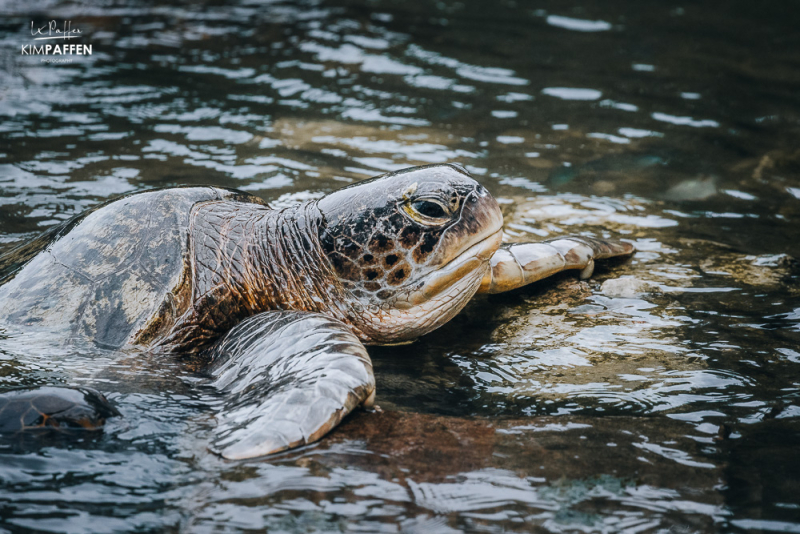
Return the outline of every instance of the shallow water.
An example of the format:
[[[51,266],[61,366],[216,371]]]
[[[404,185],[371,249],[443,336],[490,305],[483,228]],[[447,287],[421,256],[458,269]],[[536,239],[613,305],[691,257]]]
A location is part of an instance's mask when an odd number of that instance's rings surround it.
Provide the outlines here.
[[[535,240],[573,233],[634,240],[639,250],[633,260],[605,265],[586,283],[569,274],[510,294],[479,299],[447,326],[409,347],[372,349],[382,414],[356,414],[323,442],[267,460],[228,463],[205,451],[212,415],[198,376],[178,363],[77,347],[58,351],[45,341],[11,333],[0,341],[0,384],[5,387],[59,382],[92,385],[105,392],[125,416],[110,422],[104,434],[0,442],[0,532],[174,530],[198,532],[270,529],[275,532],[730,531],[800,532],[800,290],[797,267],[800,208],[800,81],[799,12],[790,5],[710,2],[703,6],[657,3],[491,2],[242,2],[199,6],[111,2],[95,7],[61,1],[1,5],[0,148],[0,252],[105,199],[135,190],[181,184],[234,186],[280,204],[315,198],[348,183],[405,166],[459,160],[503,203],[507,241]],[[94,53],[67,64],[46,64],[17,52],[30,41],[30,21],[71,20]]]

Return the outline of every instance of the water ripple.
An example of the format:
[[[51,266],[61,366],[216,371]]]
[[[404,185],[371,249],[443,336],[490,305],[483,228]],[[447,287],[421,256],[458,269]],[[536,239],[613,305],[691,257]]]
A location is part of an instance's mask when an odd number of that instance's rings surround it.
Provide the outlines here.
[[[796,25],[783,7],[739,2],[723,12],[711,6],[585,5],[565,10],[511,3],[477,4],[244,0],[215,5],[85,4],[50,1],[4,5],[0,44],[11,51],[30,40],[30,20],[73,20],[95,52],[70,64],[46,65],[38,57],[6,53],[0,67],[0,251],[116,195],[149,188],[209,183],[253,192],[279,207],[320,197],[333,189],[382,172],[420,164],[460,161],[497,197],[504,211],[506,241],[550,239],[572,233],[633,242],[639,251],[630,261],[598,264],[593,278],[582,282],[570,273],[506,295],[478,299],[450,324],[411,346],[372,350],[383,414],[358,414],[321,443],[265,461],[225,463],[205,450],[219,400],[202,388],[203,378],[176,361],[76,345],[65,349],[57,340],[0,330],[0,388],[74,383],[99,387],[124,414],[97,436],[0,441],[0,521],[10,530],[64,531],[187,530],[199,532],[239,529],[280,531],[457,532],[500,531],[607,532],[685,529],[710,532],[732,528],[797,531],[797,453],[800,315],[797,265],[798,175]]]

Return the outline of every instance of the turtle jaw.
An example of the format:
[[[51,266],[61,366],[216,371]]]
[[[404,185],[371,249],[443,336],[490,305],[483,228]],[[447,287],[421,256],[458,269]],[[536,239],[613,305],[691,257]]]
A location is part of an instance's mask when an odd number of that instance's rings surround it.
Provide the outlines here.
[[[412,305],[419,305],[427,301],[434,299],[451,287],[458,281],[463,279],[471,274],[480,272],[482,278],[489,265],[489,261],[494,253],[498,250],[502,240],[502,229],[498,229],[493,233],[472,245],[449,262],[431,274],[421,287],[410,294],[407,302]]]
[[[490,259],[501,243],[502,230],[497,228],[494,232],[468,247],[449,262],[432,273],[423,281],[402,292],[381,308],[379,312],[363,321],[371,327],[368,332],[361,331],[361,339],[368,345],[390,345],[410,342],[432,331],[451,320],[469,301],[475,295],[486,273],[490,267]]]

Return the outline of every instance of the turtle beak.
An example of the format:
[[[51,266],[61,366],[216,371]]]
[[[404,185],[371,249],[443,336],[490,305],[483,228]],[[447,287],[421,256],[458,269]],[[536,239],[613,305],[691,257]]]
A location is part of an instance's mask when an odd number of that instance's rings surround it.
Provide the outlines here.
[[[492,247],[479,247],[481,251],[479,259],[486,262],[500,245],[500,240],[503,223],[503,216],[499,205],[489,192],[482,185],[477,185],[465,198],[462,204],[459,222],[446,231],[441,240],[431,264],[441,266],[445,266],[479,243],[490,240],[497,243]]]
[[[480,273],[476,281],[480,282],[489,268],[489,260],[498,249],[502,240],[502,230],[500,229],[494,233],[475,243],[452,260],[429,276],[422,288],[420,293],[421,301],[432,299],[458,282],[465,279],[475,273]],[[479,284],[474,286],[476,289]]]

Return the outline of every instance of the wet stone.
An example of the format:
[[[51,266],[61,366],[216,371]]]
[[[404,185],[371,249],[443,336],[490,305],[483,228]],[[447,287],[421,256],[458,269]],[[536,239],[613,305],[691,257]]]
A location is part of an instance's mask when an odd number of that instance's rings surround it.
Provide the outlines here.
[[[658,291],[658,287],[651,283],[640,279],[625,277],[627,278],[620,278],[607,280],[601,285],[601,290],[604,295],[613,298],[633,298],[640,295],[651,292]]]

